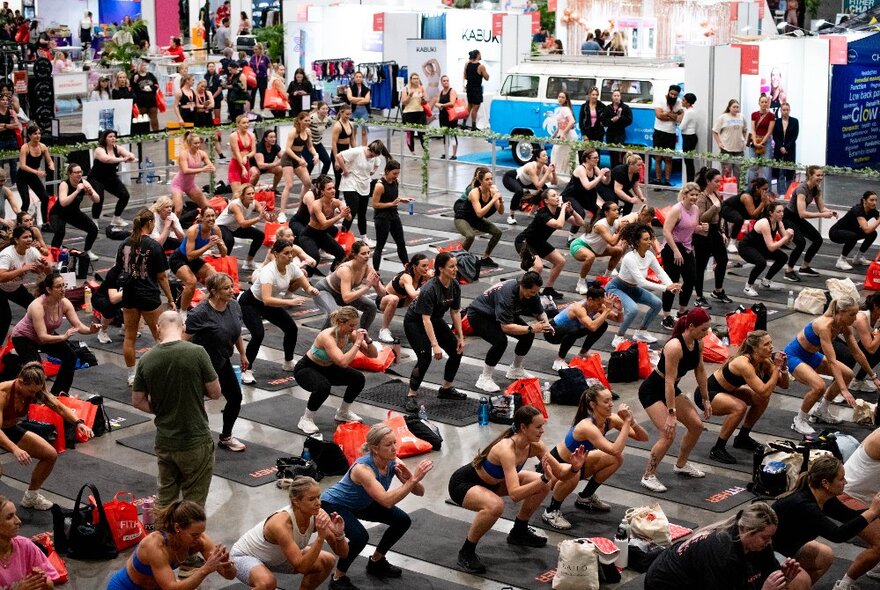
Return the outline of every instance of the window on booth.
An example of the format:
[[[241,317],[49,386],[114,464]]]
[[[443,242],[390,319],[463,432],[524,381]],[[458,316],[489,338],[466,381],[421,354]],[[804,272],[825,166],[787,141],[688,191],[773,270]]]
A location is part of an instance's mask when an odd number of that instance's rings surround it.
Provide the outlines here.
[[[613,91],[621,91],[621,100],[626,103],[649,104],[653,104],[653,85],[651,81],[620,79],[606,79],[603,83],[601,93],[601,100],[606,101],[611,101]]]
[[[596,85],[596,79],[592,78],[560,77],[548,77],[546,97],[549,100],[556,100],[559,93],[563,91],[567,92],[570,99],[574,101],[582,100],[586,100],[590,89]]]
[[[505,96],[527,98],[537,98],[538,94],[539,76],[521,75],[508,75],[505,80],[500,92],[500,96]]]

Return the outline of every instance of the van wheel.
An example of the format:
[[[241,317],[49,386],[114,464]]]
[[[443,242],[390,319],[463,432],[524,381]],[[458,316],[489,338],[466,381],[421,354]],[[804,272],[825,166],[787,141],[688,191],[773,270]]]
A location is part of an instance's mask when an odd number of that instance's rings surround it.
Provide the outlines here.
[[[536,150],[540,149],[540,145],[531,143],[521,142],[515,143],[511,142],[511,150],[513,158],[518,165],[523,165],[532,160],[533,154]]]

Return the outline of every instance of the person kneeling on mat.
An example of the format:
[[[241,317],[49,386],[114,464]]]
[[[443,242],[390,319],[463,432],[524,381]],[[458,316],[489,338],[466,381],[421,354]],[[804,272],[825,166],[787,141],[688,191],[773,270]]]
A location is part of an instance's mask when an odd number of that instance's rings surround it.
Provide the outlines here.
[[[585,300],[568,305],[549,321],[553,331],[545,332],[545,340],[552,344],[559,344],[558,355],[552,366],[553,372],[568,368],[565,358],[577,339],[585,337],[579,353],[580,356],[585,356],[591,348],[607,330],[607,319],[618,321],[622,315],[617,296],[608,295],[600,285],[594,284],[587,290]]]

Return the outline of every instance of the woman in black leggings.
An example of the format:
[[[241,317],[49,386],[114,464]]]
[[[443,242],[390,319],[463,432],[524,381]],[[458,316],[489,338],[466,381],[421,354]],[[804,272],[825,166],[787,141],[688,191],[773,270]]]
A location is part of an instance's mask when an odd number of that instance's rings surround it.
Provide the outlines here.
[[[722,206],[720,214],[727,224],[727,234],[730,238],[730,246],[727,250],[732,253],[736,252],[736,242],[745,222],[750,219],[756,221],[764,216],[765,208],[774,201],[770,193],[769,181],[762,177],[757,177],[751,181],[747,190],[726,199]]]
[[[837,212],[826,209],[822,188],[824,172],[820,166],[808,166],[806,172],[807,180],[796,188],[785,210],[784,220],[787,226],[794,231],[794,247],[789,256],[787,268],[785,272],[785,279],[792,282],[800,282],[800,275],[818,277],[819,273],[811,267],[810,263],[821,247],[823,240],[822,236],[810,220],[821,218],[828,219],[837,217]],[[797,272],[794,268],[803,253],[804,257]],[[816,211],[809,210],[809,204],[815,201]],[[807,240],[811,242],[810,247],[806,248]]]
[[[47,175],[47,171],[55,172],[53,160],[46,145],[41,142],[41,128],[33,122],[27,126],[28,142],[21,146],[19,159],[18,170],[15,183],[21,199],[21,211],[28,211],[30,207],[30,198],[29,189],[33,191],[40,201],[40,205],[43,222],[43,231],[49,231],[48,195],[43,182]],[[40,170],[40,164],[43,159],[46,164],[46,170]]]
[[[406,197],[400,199],[398,178],[400,174],[400,163],[395,160],[388,160],[386,163],[384,176],[376,183],[372,193],[372,205],[374,209],[374,222],[376,234],[376,244],[373,255],[373,268],[378,271],[381,262],[383,250],[389,234],[396,244],[398,257],[402,264],[406,265],[409,261],[403,227],[397,208],[399,203],[409,203],[413,199]]]
[[[739,253],[743,260],[754,265],[744,289],[745,294],[752,297],[758,297],[758,292],[753,288],[757,286],[770,290],[781,290],[780,286],[770,281],[785,265],[787,258],[781,248],[794,238],[794,231],[783,226],[784,203],[778,202],[772,204],[765,208],[765,216],[756,223],[752,230],[744,237],[739,246]],[[765,278],[758,279],[767,266],[767,260],[772,260],[773,263]],[[775,239],[777,233],[782,237],[779,241]]]
[[[314,414],[329,396],[332,386],[347,386],[341,403],[335,415],[335,420],[339,422],[363,422],[362,418],[350,410],[350,405],[365,387],[365,378],[362,372],[350,367],[358,351],[371,358],[378,357],[378,350],[368,335],[366,330],[359,327],[360,318],[357,310],[349,306],[343,306],[333,311],[330,316],[331,326],[319,333],[310,349],[300,360],[294,369],[294,376],[299,386],[310,393],[307,408],[297,425],[298,429],[309,435],[318,433],[319,429],[314,422]]]
[[[334,256],[334,261],[330,270],[334,270],[345,259],[345,249],[334,239],[337,233],[336,225],[341,219],[351,219],[351,209],[340,200],[335,197],[336,192],[332,178],[326,175],[322,175],[315,181],[313,191],[309,191],[303,198],[303,205],[307,205],[309,214],[308,224],[298,236],[298,243],[309,256],[316,260],[320,260],[320,251],[322,250]],[[299,223],[300,211],[293,218]],[[296,232],[293,221],[290,226]]]
[[[703,293],[704,277],[710,256],[715,260],[714,276],[714,289],[711,293],[712,298],[727,303],[733,302],[726,294],[723,287],[726,274],[728,259],[725,236],[721,233],[720,214],[723,199],[719,193],[721,174],[717,169],[704,167],[696,175],[696,181],[701,191],[697,199],[697,205],[700,212],[699,222],[709,224],[705,230],[698,227],[693,236],[693,241],[695,256],[695,276],[694,283],[697,296],[695,305],[710,309],[711,307]]]
[[[93,203],[97,203],[100,198],[98,193],[87,180],[82,180],[83,172],[80,164],[69,164],[67,168],[67,179],[58,186],[58,200],[51,212],[51,221],[54,233],[51,245],[57,248],[61,248],[66,232],[66,225],[69,224],[76,228],[86,232],[84,251],[93,262],[99,258],[91,249],[98,235],[98,230],[95,224],[81,209],[83,199],[86,195]]]
[[[851,270],[854,265],[869,265],[871,260],[864,256],[876,240],[880,223],[880,214],[877,207],[878,201],[877,194],[873,191],[865,191],[859,203],[850,208],[829,230],[830,241],[844,245],[841,254],[837,261],[835,266],[842,270]],[[862,245],[850,263],[847,258],[860,240]]]
[[[119,178],[118,171],[119,164],[125,162],[133,162],[137,160],[136,156],[124,148],[117,146],[117,132],[111,129],[103,132],[98,138],[99,147],[95,150],[93,166],[88,176],[89,181],[99,193],[101,199],[92,206],[92,218],[96,220],[101,217],[106,191],[116,195],[117,200],[111,225],[121,227],[128,225],[127,221],[123,220],[121,216],[127,205],[130,197],[128,190]]]
[[[446,252],[437,255],[434,262],[435,276],[419,289],[419,298],[408,308],[404,321],[404,330],[408,341],[417,356],[417,365],[412,370],[405,407],[407,412],[414,413],[418,411],[416,396],[433,358],[440,360],[444,351],[448,356],[444,372],[443,383],[438,392],[438,399],[464,400],[468,397],[454,388],[453,383],[461,361],[464,345],[464,337],[461,324],[460,303],[460,287],[456,279],[457,265],[455,257]],[[448,310],[452,319],[455,336],[444,318]]]
[[[662,265],[672,281],[677,283],[680,278],[683,286],[679,292],[679,315],[684,314],[694,287],[695,261],[693,236],[696,229],[707,224],[701,224],[699,210],[696,204],[700,189],[696,183],[686,183],[679,193],[677,204],[670,208],[663,226],[663,233],[667,242],[661,251]],[[675,293],[666,290],[662,297],[662,307],[665,316],[661,324],[665,328],[671,331],[676,321],[671,314]]]

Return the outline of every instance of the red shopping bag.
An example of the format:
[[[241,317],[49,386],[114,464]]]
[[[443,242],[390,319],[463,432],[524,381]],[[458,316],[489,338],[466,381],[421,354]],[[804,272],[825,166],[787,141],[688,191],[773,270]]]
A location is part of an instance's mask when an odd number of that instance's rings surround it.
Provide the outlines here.
[[[97,413],[98,406],[87,401],[66,395],[62,395],[58,397],[59,402],[66,406],[73,412],[77,419],[82,419],[88,428],[93,428]],[[89,439],[77,431],[76,438],[78,442],[83,443]]]
[[[526,378],[524,379],[518,379],[506,388],[504,394],[510,396],[517,394],[521,396],[523,405],[529,405],[539,409],[545,419],[549,419],[543,400],[540,382],[538,378]]]
[[[464,336],[469,336],[473,334],[473,331],[466,313],[463,311],[461,315],[462,332]]]
[[[880,253],[869,265],[867,269],[864,284],[864,288],[869,290],[880,291]]]
[[[410,431],[402,414],[396,413],[389,410],[383,423],[392,429],[396,437],[397,451],[397,456],[402,458],[424,454],[432,451],[432,444],[417,437]]]
[[[464,246],[463,246],[462,242],[459,241],[455,242],[451,242],[445,246],[441,246],[436,248],[439,253],[446,252],[450,252],[464,250]]]
[[[465,98],[458,98],[452,106],[446,108],[449,120],[450,121],[467,120],[469,113],[467,106],[467,102]]]
[[[267,221],[264,226],[264,238],[263,245],[268,248],[270,248],[275,244],[276,240],[276,234],[278,230],[282,225],[281,223]],[[273,204],[274,207],[274,201]]]
[[[337,233],[337,234],[335,239],[337,243],[341,245],[345,251],[346,255],[350,252],[355,240],[354,233],[347,231],[341,231]]]
[[[733,312],[727,315],[726,319],[729,333],[729,341],[732,346],[740,346],[748,334],[755,329],[755,325],[757,320],[757,314],[750,309]]]
[[[44,422],[51,424],[55,426],[57,435],[53,445],[57,453],[63,453],[66,449],[64,420],[57,412],[42,404],[33,404],[29,407],[28,416],[29,420]]]
[[[209,206],[213,209],[218,216],[225,210],[228,204],[227,200],[221,196],[213,196],[208,202]]]
[[[569,364],[569,368],[579,368],[586,378],[591,378],[598,379],[606,388],[611,389],[610,384],[605,373],[599,354],[594,352],[584,357],[575,357]]]
[[[204,262],[213,267],[216,272],[223,272],[230,276],[233,282],[233,289],[236,294],[240,292],[238,265],[238,260],[233,256],[229,256],[216,258],[211,256],[203,257]]]
[[[395,360],[395,355],[391,347],[386,347],[379,350],[379,354],[376,358],[372,358],[365,355],[359,350],[350,366],[363,371],[378,372],[385,372]]]
[[[289,110],[290,108],[287,94],[277,88],[273,85],[268,87],[265,92],[265,98],[264,105],[266,109],[273,110]]]
[[[706,337],[702,339],[703,353],[703,358],[704,362],[721,364],[725,363],[729,357],[729,349],[714,332],[710,330]]]
[[[362,454],[362,446],[366,441],[366,436],[370,427],[360,422],[350,422],[339,424],[333,436],[333,440],[340,448],[348,461],[349,465],[353,464]]]
[[[47,555],[47,559],[53,567],[58,575],[58,578],[54,580],[55,585],[61,585],[69,582],[69,576],[66,564],[55,549],[51,533],[47,531],[38,534],[31,537],[32,541],[39,546],[42,551]]]
[[[623,351],[628,349],[634,345],[637,345],[639,364],[639,379],[644,379],[648,377],[654,369],[650,361],[650,357],[647,343],[643,342],[638,342],[631,340],[626,340],[617,346],[616,351]]]
[[[275,208],[275,200],[276,196],[274,191],[257,191],[254,197],[256,201],[262,202],[264,206],[267,211],[273,211]],[[275,110],[280,110],[278,109],[272,109]]]
[[[165,113],[167,108],[166,99],[163,93],[160,89],[157,89],[155,94],[156,102],[157,109],[159,113]]]
[[[246,84],[248,88],[252,89],[257,87],[257,77],[255,72],[250,65],[246,65],[242,67],[242,73],[244,73],[246,77]]]
[[[120,552],[139,543],[145,537],[145,531],[143,525],[138,517],[138,511],[135,501],[135,496],[129,492],[121,491],[116,493],[111,501],[104,503],[104,508],[109,526],[111,530],[116,547]]]

